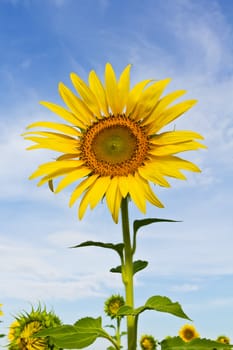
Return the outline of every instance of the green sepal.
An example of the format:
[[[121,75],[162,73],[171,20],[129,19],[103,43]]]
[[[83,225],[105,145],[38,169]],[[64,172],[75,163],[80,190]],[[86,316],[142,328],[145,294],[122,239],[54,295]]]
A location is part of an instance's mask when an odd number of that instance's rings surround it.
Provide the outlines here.
[[[110,249],[115,250],[122,258],[123,253],[124,245],[123,243],[114,244],[110,243],[97,242],[93,241],[85,241],[78,245],[73,246],[70,248],[75,248],[84,247],[93,246]]]
[[[181,305],[177,302],[172,302],[168,297],[162,296],[151,296],[146,302],[144,306],[139,307],[135,309],[126,305],[121,307],[117,312],[117,316],[133,315],[136,316],[145,311],[146,310],[154,310],[156,311],[168,313],[181,318],[187,319],[191,321],[192,321],[184,312],[182,309]]]
[[[52,179],[48,181],[48,186],[51,191],[54,192],[53,180]]]
[[[81,349],[86,347],[94,343],[97,338],[100,337],[105,338],[113,342],[111,336],[102,328],[101,321],[101,316],[95,319],[90,317],[86,317],[79,320],[73,325],[67,325],[51,328],[45,329],[35,334],[34,336],[39,337],[47,337],[47,336],[51,337],[53,341],[57,346],[61,348],[72,349]]]
[[[133,262],[133,275],[147,267],[148,263],[147,261],[139,260]],[[110,272],[115,273],[121,273],[122,271],[122,267],[121,265],[111,269]]]
[[[220,350],[229,349],[233,347],[233,345],[225,344],[211,340],[203,338],[196,338],[188,342],[184,342],[180,337],[170,337],[166,339],[165,339],[160,343],[161,347],[161,350]]]

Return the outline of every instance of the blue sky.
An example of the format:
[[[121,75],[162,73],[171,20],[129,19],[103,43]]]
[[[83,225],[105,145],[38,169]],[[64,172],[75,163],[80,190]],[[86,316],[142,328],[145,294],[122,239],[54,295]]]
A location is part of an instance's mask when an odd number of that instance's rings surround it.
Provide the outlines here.
[[[149,267],[136,276],[136,304],[141,305],[151,295],[165,295],[182,304],[185,311],[192,319],[201,336],[215,338],[220,334],[227,334],[233,341],[233,276],[232,233],[233,117],[233,5],[231,0],[155,0],[140,1],[136,0],[47,0],[42,4],[41,0],[0,0],[0,142],[1,156],[0,163],[0,262],[1,270],[0,303],[4,304],[4,323],[0,325],[5,333],[13,315],[40,301],[59,314],[65,323],[71,323],[86,315],[95,317],[102,314],[104,300],[113,293],[123,293],[119,276],[110,273],[109,269],[118,264],[117,256],[110,252],[92,248],[73,250],[67,248],[86,240],[100,240],[108,242],[120,242],[121,226],[113,224],[104,204],[100,205],[93,212],[89,211],[81,222],[77,220],[76,208],[68,209],[70,189],[54,196],[46,187],[38,188],[35,181],[28,181],[28,177],[40,163],[50,160],[55,154],[45,151],[25,151],[27,144],[20,135],[28,124],[38,120],[51,119],[51,114],[37,103],[41,100],[61,103],[57,90],[58,82],[62,81],[70,86],[69,74],[73,71],[86,80],[89,71],[94,68],[102,79],[105,62],[111,62],[118,75],[128,63],[132,63],[132,85],[139,80],[150,78],[160,79],[171,77],[172,81],[167,90],[187,89],[187,98],[197,98],[200,102],[175,124],[177,129],[192,129],[204,135],[208,150],[185,154],[186,158],[192,160],[202,168],[202,174],[187,174],[188,181],[172,181],[172,189],[156,188],[156,193],[165,205],[165,210],[149,206],[147,216],[168,218],[184,221],[176,224],[160,224],[147,227],[139,233],[137,258],[149,260]],[[167,335],[176,335],[184,321],[171,316],[149,312],[143,315],[139,325],[140,333],[150,333],[160,339]],[[144,217],[134,207],[130,207],[131,220]],[[102,349],[102,343],[90,347],[96,350]]]

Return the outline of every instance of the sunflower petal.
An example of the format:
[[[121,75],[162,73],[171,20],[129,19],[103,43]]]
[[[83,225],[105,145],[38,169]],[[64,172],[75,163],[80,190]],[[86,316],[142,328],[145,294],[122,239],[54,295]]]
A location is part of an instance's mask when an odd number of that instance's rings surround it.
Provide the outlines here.
[[[181,152],[199,149],[200,148],[206,148],[206,146],[195,141],[187,141],[189,142],[184,142],[173,144],[164,145],[158,146],[154,146],[154,147],[150,149],[150,154],[157,156],[165,156],[175,154]]]
[[[192,131],[185,131],[180,130],[176,131],[172,131],[166,132],[156,135],[152,136],[154,137],[150,139],[150,143],[160,146],[165,145],[174,144],[178,143],[191,141],[194,139],[205,139],[200,134]]]
[[[179,103],[163,111],[160,115],[156,115],[156,109],[155,111],[154,120],[152,124],[151,122],[150,129],[150,133],[153,134],[155,133],[163,127],[165,126],[176,119],[187,111],[195,104],[196,104],[197,100],[188,100]]]
[[[82,218],[86,210],[89,204],[91,209],[93,209],[99,202],[103,197],[104,196],[109,185],[111,181],[111,180],[110,176],[107,177],[99,177],[87,190],[82,199],[80,203],[79,210],[79,219],[83,219]]]
[[[83,192],[95,182],[98,177],[98,175],[91,175],[91,176],[82,181],[75,189],[72,194],[70,198],[70,201],[69,206],[71,207],[80,196]]]
[[[57,123],[53,122],[40,121],[29,125],[27,128],[28,129],[40,127],[44,127],[50,129],[52,129],[63,132],[65,134],[76,136],[81,136],[81,133],[79,132],[77,128],[64,124]]]
[[[90,88],[94,94],[98,102],[100,110],[105,116],[108,116],[109,112],[108,110],[108,106],[105,92],[104,88],[95,71],[91,71],[89,75],[89,82]]]
[[[80,178],[85,177],[91,173],[91,171],[89,168],[85,167],[81,167],[75,170],[74,170],[65,176],[59,183],[55,191],[55,193],[57,193],[64,189],[64,188],[68,186],[72,183],[79,180]]]
[[[111,110],[112,114],[116,115],[121,112],[119,109],[118,100],[119,102],[118,90],[118,86],[116,78],[115,73],[110,63],[107,63],[105,69],[105,77],[106,93],[108,104]]]
[[[123,71],[119,79],[118,84],[118,93],[119,99],[118,103],[119,107],[119,112],[122,113],[122,112],[126,106],[126,105],[128,98],[130,87],[130,74],[131,64],[130,64],[126,66],[126,67]]]
[[[132,110],[134,109],[141,95],[143,90],[152,80],[148,79],[150,80],[145,80],[138,83],[137,83],[129,93],[128,98],[126,109],[126,115],[131,115]]]
[[[141,185],[141,182],[134,176],[130,174],[128,175],[129,183],[129,194],[133,201],[142,213],[146,214],[146,205],[144,189]]]
[[[84,128],[84,124],[72,113],[68,111],[64,108],[51,102],[41,101],[40,104],[44,106],[50,110],[54,113],[61,117],[68,122],[80,128]]]
[[[121,203],[122,197],[121,193],[119,189],[118,179],[117,177],[113,177],[108,188],[106,192],[106,199],[108,207],[112,215],[114,222],[117,223],[118,221],[119,211]]]
[[[163,208],[164,206],[153,192],[147,181],[145,180],[137,174],[135,174],[135,178],[140,185],[141,186],[142,186],[144,190],[144,194],[147,200],[152,204],[160,208]]]
[[[161,95],[165,88],[171,80],[172,79],[169,78],[155,82],[146,89],[143,91],[134,109],[131,114],[131,118],[135,120],[141,120],[143,121],[143,125],[148,123],[150,118],[150,116],[155,108]]]
[[[144,166],[139,168],[138,171],[138,172],[142,178],[143,177],[146,180],[148,180],[154,183],[163,187],[170,187],[170,185],[167,180],[163,177],[161,173],[157,171],[156,166],[157,165],[152,162],[148,162],[147,165]]]
[[[93,114],[92,113],[81,99],[80,99],[69,89],[62,83],[60,83],[59,86],[59,91],[62,98],[68,107],[83,124],[83,125],[87,125],[89,126],[91,122],[95,119]]]
[[[100,117],[101,115],[100,109],[99,109],[97,101],[95,96],[91,90],[79,76],[74,73],[72,73],[70,74],[71,80],[75,88],[89,109],[95,116]]]

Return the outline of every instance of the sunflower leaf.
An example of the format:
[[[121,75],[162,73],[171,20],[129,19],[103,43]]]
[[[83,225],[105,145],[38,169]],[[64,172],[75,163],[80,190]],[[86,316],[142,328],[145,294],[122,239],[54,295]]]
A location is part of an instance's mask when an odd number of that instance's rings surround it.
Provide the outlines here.
[[[67,325],[51,328],[45,329],[35,334],[34,336],[38,337],[43,337],[50,336],[54,343],[59,347],[69,349],[80,349],[88,346],[94,343],[95,340],[99,337],[110,339],[110,337],[101,326],[101,317],[95,319],[90,317],[86,317],[77,321],[73,326]]]
[[[181,222],[179,221],[169,219],[153,218],[145,218],[147,219],[136,220],[134,221],[133,226],[134,235],[136,235],[137,231],[143,226],[149,225],[153,223],[164,222]]]
[[[145,311],[146,310],[151,310],[168,313],[178,317],[186,319],[191,320],[184,312],[178,302],[172,302],[168,297],[160,296],[152,296],[146,301],[145,305],[134,309],[132,307],[126,306],[122,306],[118,311],[116,316],[132,315],[136,316]]]
[[[220,343],[212,340],[201,338],[197,338],[192,340],[188,342],[184,342],[180,337],[170,337],[172,338],[165,339],[160,343],[161,347],[161,350],[222,350],[231,348],[233,345],[225,344]]]
[[[142,270],[147,267],[148,263],[147,261],[139,260],[133,262],[133,274],[135,274],[141,270]],[[120,265],[116,267],[111,269],[110,272],[115,273],[121,273],[122,271],[122,266]]]
[[[93,241],[85,241],[78,245],[73,246],[70,248],[77,248],[84,247],[93,246],[110,249],[114,250],[122,257],[124,246],[124,244],[122,243],[114,244],[110,243],[106,243]]]

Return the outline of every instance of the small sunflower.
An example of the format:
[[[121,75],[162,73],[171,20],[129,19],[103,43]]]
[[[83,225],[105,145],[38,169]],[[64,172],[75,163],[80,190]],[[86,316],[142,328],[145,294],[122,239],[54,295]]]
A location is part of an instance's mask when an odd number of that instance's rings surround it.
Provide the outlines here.
[[[16,317],[12,323],[9,329],[8,337],[9,343],[8,348],[11,350],[54,350],[58,350],[49,337],[45,338],[33,337],[33,335],[42,329],[61,325],[61,322],[57,316],[52,312],[47,312],[45,308],[42,310],[40,306],[35,310],[33,307],[30,313],[23,313]]]
[[[1,310],[3,304],[0,304],[0,316],[4,315],[3,314],[2,308]]]
[[[123,297],[119,295],[112,295],[111,297],[106,300],[104,310],[106,314],[112,318],[115,318],[118,311],[124,304],[125,306],[125,301]]]
[[[43,164],[31,175],[30,179],[41,177],[38,186],[48,183],[53,189],[53,180],[61,178],[55,189],[56,194],[69,185],[76,184],[70,199],[70,207],[82,196],[79,206],[78,216],[81,220],[88,206],[92,209],[104,198],[115,222],[117,222],[121,203],[123,198],[130,197],[141,212],[146,213],[146,201],[160,208],[164,206],[153,192],[150,183],[161,186],[170,187],[166,177],[171,177],[179,179],[186,179],[181,170],[200,172],[199,168],[192,163],[177,156],[178,153],[206,147],[197,141],[204,139],[201,135],[192,131],[178,130],[166,131],[159,133],[161,129],[179,117],[195,104],[197,100],[188,100],[172,105],[170,104],[184,94],[184,90],[175,91],[161,97],[164,90],[171,79],[166,79],[158,81],[143,80],[130,89],[130,71],[131,65],[126,66],[118,80],[110,63],[107,63],[105,69],[105,84],[103,85],[94,70],[89,73],[89,84],[85,83],[75,72],[70,75],[76,94],[62,83],[59,84],[59,92],[67,108],[48,102],[40,103],[63,119],[64,123],[45,121],[38,121],[28,126],[29,129],[36,128],[45,128],[41,131],[30,131],[24,134],[25,139],[35,142],[27,149],[49,149],[60,153],[56,160]]]
[[[196,338],[199,338],[199,335],[194,326],[189,324],[185,324],[179,331],[179,333],[180,339],[181,337],[183,341],[188,342]]]
[[[156,348],[157,343],[153,336],[149,335],[143,335],[140,340],[140,345],[142,350],[155,350]]]
[[[230,338],[224,335],[220,335],[216,340],[218,342],[225,344],[230,344]]]

